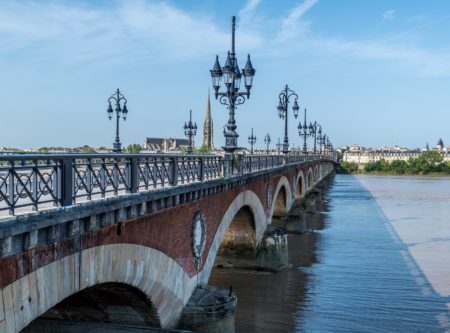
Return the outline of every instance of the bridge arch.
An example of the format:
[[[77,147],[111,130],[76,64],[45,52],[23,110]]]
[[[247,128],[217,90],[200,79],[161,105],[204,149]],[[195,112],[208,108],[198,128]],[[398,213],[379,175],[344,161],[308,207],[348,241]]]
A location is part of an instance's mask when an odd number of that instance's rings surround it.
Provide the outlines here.
[[[283,215],[291,209],[292,205],[292,200],[291,187],[288,180],[285,176],[282,176],[278,182],[276,188],[274,192],[272,205],[270,209],[271,213],[270,216],[277,215]]]
[[[158,314],[150,298],[139,289],[128,284],[120,283],[113,283],[109,282],[100,284],[86,288],[68,297],[47,312],[41,317],[45,320],[53,320],[76,322],[90,322],[99,323],[112,322],[116,324],[129,325],[145,325],[151,327],[160,328],[161,326]],[[44,329],[39,321],[31,322],[29,328],[35,329],[31,331],[41,331]]]
[[[196,281],[188,276],[180,265],[171,258],[159,251],[148,247],[132,244],[110,244],[90,248],[55,261],[32,272],[9,285],[3,288],[3,296],[16,300],[20,300],[20,303],[8,302],[10,304],[14,303],[13,307],[4,311],[10,313],[9,319],[5,320],[9,332],[19,332],[34,320],[69,297],[86,289],[107,283],[118,283],[136,288],[146,295],[153,305],[162,328],[175,328],[183,309],[194,289]]]
[[[308,190],[311,190],[313,188],[314,184],[314,176],[313,171],[311,167],[308,168],[307,179],[307,186]]]
[[[238,194],[238,195],[231,203],[223,216],[214,236],[203,268],[198,279],[203,283],[207,283],[214,264],[215,259],[220,247],[231,224],[236,221],[236,217],[243,217],[243,215],[249,216],[250,213],[253,220],[255,245],[257,246],[260,242],[269,223],[265,213],[264,208],[258,196],[253,191],[247,190]]]
[[[295,199],[298,200],[304,197],[306,193],[307,189],[306,182],[304,174],[302,170],[300,170],[297,175],[296,179],[297,187],[296,185]]]

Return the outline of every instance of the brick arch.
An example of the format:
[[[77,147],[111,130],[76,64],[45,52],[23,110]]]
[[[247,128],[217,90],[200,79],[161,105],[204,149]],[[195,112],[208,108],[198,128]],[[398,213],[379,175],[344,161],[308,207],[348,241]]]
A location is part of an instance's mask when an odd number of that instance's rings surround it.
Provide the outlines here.
[[[314,181],[316,185],[320,180],[319,171],[319,169],[317,165],[316,165],[314,168]]]
[[[278,182],[275,191],[274,191],[272,203],[270,211],[270,215],[271,217],[275,213],[275,209],[277,205],[277,201],[282,198],[279,196],[284,196],[284,210],[286,210],[282,213],[286,213],[291,209],[293,201],[292,198],[291,187],[288,180],[285,176],[282,176]]]
[[[304,197],[307,191],[307,186],[304,174],[302,170],[299,170],[299,171],[296,178],[297,187],[296,185],[295,199],[300,199]]]
[[[308,168],[307,177],[307,189],[309,190],[313,188],[314,184],[314,175],[313,171],[311,167]]]
[[[207,283],[219,248],[229,227],[236,215],[243,207],[247,206],[253,214],[253,219],[254,223],[256,244],[259,244],[269,223],[265,213],[264,208],[258,195],[252,191],[246,189],[246,191],[239,193],[237,197],[231,202],[222,218],[220,223],[217,229],[208,252],[203,269],[200,273],[199,280],[203,283]]]
[[[93,247],[57,260],[32,272],[11,284],[3,288],[3,297],[10,295],[15,300],[20,300],[21,304],[5,311],[10,311],[9,315],[12,320],[5,320],[9,332],[19,332],[35,319],[68,297],[87,288],[106,283],[122,283],[136,288],[148,296],[156,310],[162,327],[167,328],[175,327],[184,308],[196,285],[196,281],[188,276],[180,265],[162,252],[145,246],[130,244],[112,244]]]

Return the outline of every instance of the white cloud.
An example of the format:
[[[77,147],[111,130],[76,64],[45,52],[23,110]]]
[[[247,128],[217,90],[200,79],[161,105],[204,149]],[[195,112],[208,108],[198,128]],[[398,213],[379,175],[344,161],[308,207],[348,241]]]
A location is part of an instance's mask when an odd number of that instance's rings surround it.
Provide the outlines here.
[[[225,30],[215,24],[213,20],[202,13],[201,16],[183,11],[165,2],[138,0],[119,0],[112,5],[102,7],[89,5],[89,2],[67,3],[24,1],[2,1],[2,9],[0,13],[0,60],[11,58],[13,52],[26,50],[31,63],[51,61],[75,63],[95,61],[104,65],[119,63],[139,64],[148,63],[189,61],[214,54],[221,50],[227,49],[230,41],[230,31],[227,26]],[[242,32],[239,36],[239,41],[248,48],[258,47],[262,42],[260,36]],[[257,1],[252,1],[246,11],[248,13],[257,6]]]
[[[391,21],[395,19],[396,17],[395,10],[391,9],[386,11],[383,13],[383,20],[387,21]]]
[[[208,57],[213,61],[213,55],[219,53],[222,62],[230,43],[230,26],[218,27],[212,17],[183,11],[167,2],[136,0],[118,0],[115,4],[103,7],[91,6],[88,1],[75,4],[49,2],[3,0],[0,15],[0,61],[8,60],[15,61],[16,54],[26,58],[29,64],[54,62],[59,63],[91,63],[108,66],[120,63],[135,66],[146,64],[185,62]],[[240,29],[237,34],[238,55],[243,55],[249,51],[267,60],[280,57],[292,57],[299,51],[315,52],[322,57],[328,55],[336,61],[342,61],[347,58],[390,61],[409,67],[417,73],[430,76],[450,76],[450,53],[448,49],[428,50],[407,42],[404,36],[431,24],[450,19],[449,15],[425,23],[409,30],[381,40],[356,40],[317,36],[309,28],[308,22],[301,21],[301,17],[316,4],[318,0],[306,0],[294,7],[284,19],[278,29],[268,28],[266,20],[254,20],[256,10],[262,0],[248,0],[239,13],[240,22],[253,21],[252,29]],[[385,17],[395,17],[395,11],[385,11]]]
[[[242,24],[247,23],[250,21],[258,5],[260,4],[261,0],[248,0],[244,7],[240,10],[238,15]]]
[[[316,4],[318,0],[305,0],[304,2],[294,7],[286,18],[283,20],[280,33],[279,32],[279,37],[282,41],[296,36],[303,27],[303,30],[308,23],[304,22],[302,25],[299,21],[302,16],[312,7]]]

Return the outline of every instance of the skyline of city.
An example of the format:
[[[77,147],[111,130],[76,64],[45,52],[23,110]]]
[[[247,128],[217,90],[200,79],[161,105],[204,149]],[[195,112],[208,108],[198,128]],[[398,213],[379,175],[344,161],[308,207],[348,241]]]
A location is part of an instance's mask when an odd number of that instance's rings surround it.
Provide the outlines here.
[[[196,1],[143,1],[85,2],[76,3],[60,2],[4,1],[0,29],[3,45],[0,55],[2,107],[2,130],[0,134],[0,146],[37,148],[48,146],[110,146],[114,138],[114,122],[109,122],[106,114],[107,98],[119,87],[129,101],[129,115],[127,121],[121,124],[121,138],[124,146],[142,142],[146,136],[184,138],[182,126],[192,108],[194,120],[201,124],[204,118],[208,91],[211,87],[210,71],[217,53],[222,64],[230,44],[230,20],[233,13],[237,15],[236,43],[239,66],[243,67],[247,53],[251,53],[256,72],[252,94],[249,101],[237,109],[236,119],[240,146],[248,146],[247,137],[253,127],[257,138],[256,146],[263,147],[262,138],[269,131],[275,144],[278,137],[283,137],[283,124],[276,112],[279,92],[287,82],[299,95],[301,120],[304,107],[308,109],[308,121],[318,120],[336,147],[357,142],[365,146],[392,146],[423,147],[427,140],[445,132],[450,116],[446,111],[448,98],[445,88],[450,78],[450,56],[446,44],[450,4],[438,3],[431,7],[418,3],[380,1],[375,4],[348,3],[340,5],[323,0],[288,1],[277,4],[263,0],[231,1],[225,4],[210,0]],[[222,147],[224,140],[221,129],[228,119],[227,110],[212,97],[211,105],[215,128],[214,143]],[[290,114],[289,142],[302,145],[297,133],[297,121]]]

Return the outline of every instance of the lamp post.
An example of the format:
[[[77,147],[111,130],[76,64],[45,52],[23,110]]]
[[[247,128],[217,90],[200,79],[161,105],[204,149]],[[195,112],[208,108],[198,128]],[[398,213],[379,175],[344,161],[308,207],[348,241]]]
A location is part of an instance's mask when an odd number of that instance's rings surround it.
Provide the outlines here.
[[[267,133],[264,138],[264,142],[266,145],[266,154],[269,154],[269,146],[271,142],[271,139],[269,133]]]
[[[252,83],[255,72],[250,59],[250,55],[248,55],[245,67],[241,72],[238,65],[235,52],[235,15],[232,18],[232,29],[231,52],[229,50],[226,60],[225,65],[221,68],[217,54],[213,69],[210,70],[211,74],[213,87],[215,91],[215,98],[219,99],[220,103],[227,106],[229,111],[229,119],[227,125],[227,131],[224,131],[225,143],[224,150],[228,153],[233,153],[237,148],[237,140],[239,136],[236,131],[235,111],[237,106],[243,104],[250,96],[250,91],[252,87]],[[240,84],[242,76],[244,76],[246,91],[240,91]],[[222,77],[223,77],[226,90],[225,92],[219,92],[220,84]]]
[[[324,153],[326,140],[327,138],[327,136],[324,132],[323,136],[322,134],[319,141],[319,148],[320,154]]]
[[[253,127],[251,131],[251,136],[248,137],[248,141],[251,146],[251,150],[250,152],[253,156],[254,151],[253,149],[255,142],[256,144],[256,139],[257,139],[255,135],[254,137],[253,131]]]
[[[124,121],[126,120],[128,111],[126,106],[127,100],[120,92],[118,88],[116,93],[111,96],[108,100],[109,105],[107,111],[109,120],[111,120],[113,115],[113,111],[111,103],[113,100],[115,103],[115,109],[117,117],[116,118],[116,134],[115,141],[113,144],[113,152],[118,153],[122,151],[121,146],[119,135],[119,121],[122,116]],[[121,106],[121,102],[123,102],[123,107]]]
[[[307,121],[306,120],[306,116],[307,110],[305,107],[304,112],[304,122],[302,127],[301,121],[299,121],[298,128],[299,136],[302,137],[303,137],[303,154],[307,154],[307,142],[306,144],[307,137],[311,136],[311,128],[306,125]]]
[[[197,131],[197,126],[195,122],[193,124],[192,119],[192,110],[190,110],[190,117],[188,122],[185,122],[184,126],[183,127],[185,135],[186,136],[187,136],[189,140],[189,144],[187,149],[187,153],[191,154],[193,151],[192,145],[193,147],[192,140],[193,136],[195,136]]]
[[[280,153],[280,151],[283,145],[281,142],[280,137],[278,137],[278,143],[276,144],[277,150],[277,155],[281,154]]]
[[[310,128],[310,132],[314,138],[314,146],[313,151],[315,155],[317,151],[317,141],[318,137],[320,137],[322,132],[322,128],[320,124],[316,121],[315,120],[313,124],[310,123],[309,128]]]
[[[294,104],[292,108],[296,119],[298,115],[299,108],[297,100],[298,100],[298,95],[286,85],[285,87],[279,95],[279,104],[277,108],[278,112],[280,118],[285,120],[284,140],[283,145],[283,153],[286,154],[289,152],[288,127],[288,105],[292,96],[294,99]]]

